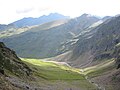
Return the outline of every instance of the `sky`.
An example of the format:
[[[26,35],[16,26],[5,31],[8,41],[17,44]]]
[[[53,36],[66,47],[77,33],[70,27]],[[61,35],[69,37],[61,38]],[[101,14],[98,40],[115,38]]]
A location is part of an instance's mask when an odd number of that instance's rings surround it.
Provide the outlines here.
[[[0,24],[8,24],[23,18],[26,17],[39,17],[43,15],[48,15],[50,13],[54,13],[56,12],[62,14],[66,16],[70,16],[72,18],[80,16],[80,15],[85,13],[89,14],[103,17],[104,16],[113,16],[119,14],[120,14],[120,0],[0,0]]]

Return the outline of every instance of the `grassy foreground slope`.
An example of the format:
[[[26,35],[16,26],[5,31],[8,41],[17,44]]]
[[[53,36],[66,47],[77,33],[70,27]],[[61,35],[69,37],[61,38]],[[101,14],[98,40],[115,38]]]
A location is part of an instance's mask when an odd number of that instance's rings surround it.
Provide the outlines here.
[[[73,90],[96,90],[96,87],[90,83],[85,79],[84,75],[81,74],[79,69],[74,68],[67,66],[59,64],[54,62],[50,62],[34,59],[23,59],[22,57],[22,61],[23,61],[34,71],[33,74],[34,77],[37,77],[38,80],[39,81],[34,83],[41,85],[43,85],[39,87],[45,86],[46,87],[52,88],[52,90],[70,90],[68,89]],[[51,90],[49,89],[44,89],[47,90]],[[41,83],[42,81],[42,84]]]

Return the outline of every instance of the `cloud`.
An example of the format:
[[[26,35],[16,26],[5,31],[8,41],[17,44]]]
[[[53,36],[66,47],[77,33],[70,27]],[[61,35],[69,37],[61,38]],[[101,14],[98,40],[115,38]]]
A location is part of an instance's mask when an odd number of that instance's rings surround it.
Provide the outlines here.
[[[19,14],[28,13],[34,10],[34,8],[26,8],[22,9],[16,10],[16,13]]]
[[[41,7],[43,8],[38,8],[38,10],[39,12],[51,10],[53,8],[49,7]]]
[[[87,13],[100,16],[112,15],[119,14],[120,12],[120,0],[0,0],[0,24],[7,24],[22,18],[27,17],[39,17],[43,15],[49,15],[47,14],[57,12],[64,15],[72,17],[76,17],[79,16],[84,13]]]

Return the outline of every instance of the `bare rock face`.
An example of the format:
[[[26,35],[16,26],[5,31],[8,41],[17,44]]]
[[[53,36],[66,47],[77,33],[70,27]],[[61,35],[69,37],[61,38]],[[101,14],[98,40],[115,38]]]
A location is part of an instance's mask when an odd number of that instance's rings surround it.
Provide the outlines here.
[[[120,67],[120,43],[118,43],[115,47],[113,54],[112,54],[116,60],[117,69],[119,69]]]
[[[80,35],[79,38],[79,39],[75,46],[76,46],[73,51],[73,53],[72,57],[74,61],[76,60],[85,53],[90,51],[93,56],[93,58],[92,62],[96,61],[99,62],[99,61],[109,59],[114,58],[112,54],[115,49],[115,47],[118,46],[120,42],[120,16],[116,17],[114,17],[104,22],[98,26],[94,28],[88,32],[85,33]],[[116,53],[115,53],[117,60],[117,64],[120,60],[118,59],[120,59],[118,54],[120,53],[120,49],[117,47],[116,49]],[[79,59],[79,62],[81,62],[81,59]],[[86,61],[85,59],[84,61]]]
[[[3,74],[5,73],[5,69],[6,70],[18,76],[23,75],[23,76],[26,75],[30,75],[31,70],[27,65],[23,63],[20,59],[15,53],[14,51],[6,47],[3,42],[0,42],[0,73]]]

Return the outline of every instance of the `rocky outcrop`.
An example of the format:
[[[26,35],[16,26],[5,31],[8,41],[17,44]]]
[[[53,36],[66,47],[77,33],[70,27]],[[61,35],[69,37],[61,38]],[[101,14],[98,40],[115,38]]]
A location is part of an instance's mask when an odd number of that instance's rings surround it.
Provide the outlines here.
[[[27,65],[23,63],[20,59],[15,53],[14,51],[6,47],[3,42],[0,42],[0,73],[4,74],[8,74],[4,71],[8,71],[18,76],[22,76],[20,75],[24,76],[26,75],[29,76],[31,71],[31,70]]]
[[[113,54],[112,54],[116,61],[116,65],[118,70],[120,67],[120,43],[118,43],[115,47],[114,52],[113,50]]]

